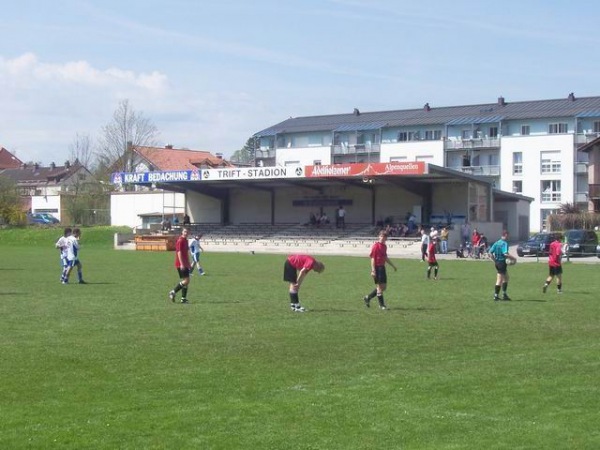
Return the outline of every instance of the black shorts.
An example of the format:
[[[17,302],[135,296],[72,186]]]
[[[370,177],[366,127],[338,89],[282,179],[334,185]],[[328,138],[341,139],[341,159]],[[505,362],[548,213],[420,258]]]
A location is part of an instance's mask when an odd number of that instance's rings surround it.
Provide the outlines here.
[[[287,259],[284,265],[284,267],[283,280],[292,283],[296,283],[297,281],[297,271]]]
[[[549,276],[555,276],[562,275],[562,266],[555,267],[551,266],[549,266]]]
[[[375,269],[375,273],[374,280],[375,284],[386,284],[387,282],[387,278],[386,267],[384,266],[376,266]]]
[[[495,264],[496,269],[497,273],[503,275],[507,273],[507,264],[505,260],[503,261],[496,261]]]
[[[177,270],[179,274],[180,279],[182,279],[189,278],[190,274],[190,272],[188,268],[177,268]]]

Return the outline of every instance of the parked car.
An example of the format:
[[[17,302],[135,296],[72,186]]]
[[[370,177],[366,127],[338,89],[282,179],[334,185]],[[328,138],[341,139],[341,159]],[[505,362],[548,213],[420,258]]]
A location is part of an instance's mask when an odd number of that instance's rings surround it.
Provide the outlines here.
[[[596,251],[597,257],[600,258],[600,243],[598,246],[597,244]]]
[[[46,213],[36,213],[28,215],[28,219],[29,223],[36,224],[56,224],[61,222],[55,217],[50,214]]]
[[[550,244],[557,238],[562,241],[563,237],[562,233],[537,233],[525,242],[519,243],[516,250],[519,257],[536,255],[543,256],[547,256]]]
[[[588,255],[588,256],[597,253],[598,239],[596,232],[592,230],[571,229],[565,232],[565,242],[564,251],[567,256],[579,255],[583,256]]]

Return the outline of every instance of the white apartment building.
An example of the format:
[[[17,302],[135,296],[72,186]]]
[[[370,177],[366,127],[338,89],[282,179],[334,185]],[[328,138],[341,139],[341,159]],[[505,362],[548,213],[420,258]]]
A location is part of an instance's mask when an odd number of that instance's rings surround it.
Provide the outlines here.
[[[421,109],[375,112],[362,112],[356,109],[351,113],[332,115],[291,118],[263,130],[255,134],[255,164],[259,166],[314,165],[360,162],[422,161],[489,179],[501,190],[521,194],[534,199],[530,208],[530,227],[532,232],[544,229],[547,216],[557,212],[561,204],[573,203],[584,209],[593,210],[594,200],[590,195],[588,180],[588,153],[578,149],[600,136],[600,97],[578,98],[572,93],[562,99],[510,102],[500,96],[495,103],[434,108],[427,103]]]

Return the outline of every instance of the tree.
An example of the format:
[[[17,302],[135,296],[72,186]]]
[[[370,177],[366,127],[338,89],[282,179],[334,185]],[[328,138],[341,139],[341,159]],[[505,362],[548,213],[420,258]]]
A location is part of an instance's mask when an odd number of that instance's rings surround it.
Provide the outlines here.
[[[7,177],[3,176],[0,179],[0,223],[15,224],[21,224],[25,222],[25,214],[21,206],[21,200],[15,183]]]
[[[256,138],[250,137],[242,148],[233,153],[232,157],[230,159],[232,162],[242,164],[253,164],[255,157],[255,143]]]
[[[81,134],[77,133],[73,141],[69,147],[70,152],[69,154],[69,158],[71,162],[79,161],[79,163],[89,170],[92,163],[93,153],[92,142],[90,136],[87,134]]]
[[[136,112],[127,100],[122,100],[113,114],[112,120],[102,128],[102,135],[99,140],[98,165],[108,171],[132,172],[137,164],[138,159],[133,149],[138,146],[155,146],[158,135],[158,130],[152,122],[141,113]]]

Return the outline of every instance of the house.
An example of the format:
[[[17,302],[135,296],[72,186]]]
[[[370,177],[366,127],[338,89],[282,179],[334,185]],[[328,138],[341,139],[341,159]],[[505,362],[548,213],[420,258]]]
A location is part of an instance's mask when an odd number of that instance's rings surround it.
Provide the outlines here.
[[[428,103],[417,109],[374,112],[363,112],[356,108],[350,113],[290,118],[254,134],[256,166],[321,165],[356,163],[380,163],[421,161],[490,180],[500,190],[523,195],[533,199],[530,206],[530,232],[544,229],[547,216],[558,212],[561,204],[569,202],[588,208],[588,153],[580,148],[600,136],[600,97],[577,97],[571,93],[560,99],[511,102],[502,97],[491,103],[442,107],[432,106]]]
[[[24,163],[5,148],[0,146],[0,171],[7,169],[11,169],[20,167]]]
[[[24,208],[32,213],[49,213],[61,220],[61,196],[67,193],[75,193],[82,184],[93,181],[93,177],[89,170],[82,165],[77,160],[72,164],[67,160],[63,166],[58,166],[53,162],[47,168],[37,164],[27,164],[23,163],[17,168],[4,169],[1,174],[14,181],[20,194],[24,201]]]
[[[186,212],[186,193],[163,190],[161,185],[155,183],[150,186],[132,185],[133,191],[126,191],[124,186],[117,186],[116,190],[111,194],[111,225],[118,226],[129,226],[133,228],[149,228],[151,224],[158,224],[165,218],[181,221]],[[129,146],[134,155],[135,166],[133,173],[163,172],[176,171],[198,171],[204,169],[211,169],[233,167],[231,163],[223,158],[220,153],[214,154],[204,151],[174,148],[171,144],[164,147],[138,146]]]

